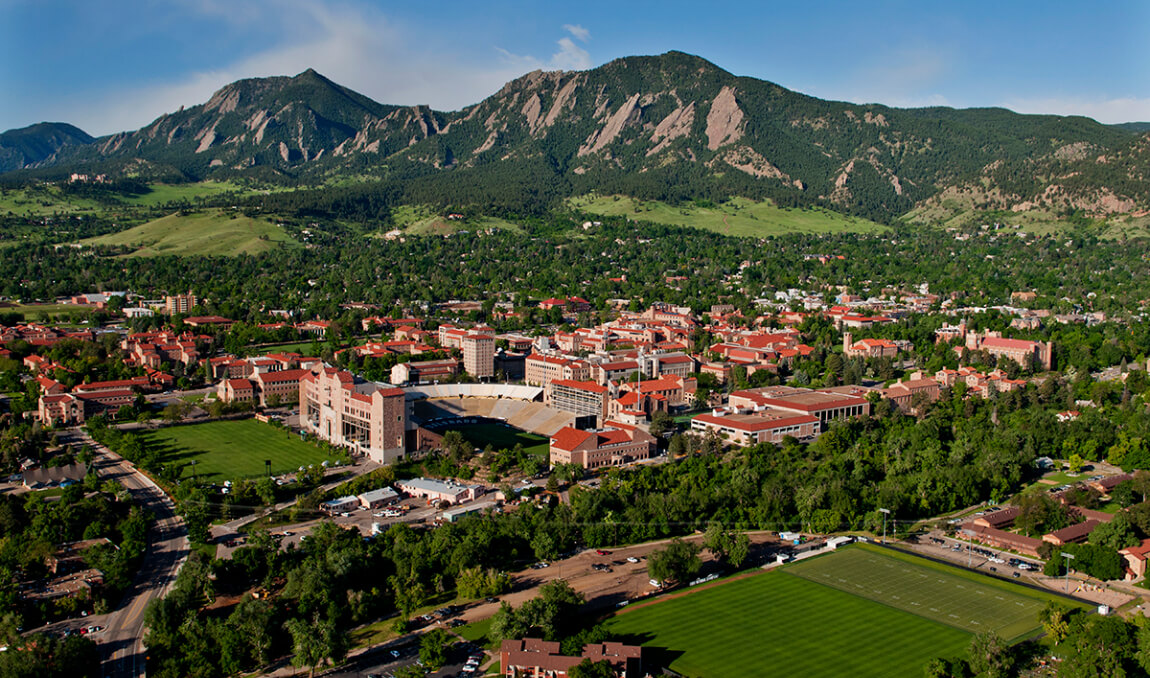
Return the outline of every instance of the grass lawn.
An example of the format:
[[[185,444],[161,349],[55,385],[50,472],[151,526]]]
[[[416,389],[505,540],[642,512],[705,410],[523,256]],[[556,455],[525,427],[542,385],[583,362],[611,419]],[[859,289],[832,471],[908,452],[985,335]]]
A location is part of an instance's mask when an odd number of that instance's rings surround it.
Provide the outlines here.
[[[1022,587],[906,555],[864,546],[854,546],[776,570],[620,613],[607,622],[612,633],[629,642],[639,642],[653,648],[658,658],[683,675],[697,677],[794,675],[807,677],[838,676],[848,666],[852,677],[920,675],[929,658],[963,656],[975,631],[996,630],[1005,638],[1016,640],[1040,631],[1036,614],[1050,597]]]
[[[265,471],[265,460],[271,460],[273,474],[295,471],[298,467],[327,461],[336,462],[344,459],[326,452],[312,443],[301,440],[297,435],[253,419],[244,419],[163,428],[146,434],[149,444],[162,445],[165,463],[188,463],[195,459],[195,474],[202,481],[212,482],[262,476]],[[183,477],[191,477],[191,468],[184,470]]]
[[[94,308],[69,304],[15,304],[11,305],[5,304],[0,304],[0,312],[7,313],[18,312],[27,320],[38,320],[42,318],[50,320],[57,319],[62,316],[66,319],[72,316],[87,316],[94,312]]]
[[[678,226],[699,228],[727,235],[745,237],[759,237],[789,233],[822,233],[855,232],[861,233],[883,231],[886,227],[862,218],[845,216],[828,210],[816,208],[804,209],[780,208],[770,201],[758,202],[742,198],[734,198],[724,203],[706,208],[693,205],[675,206],[657,201],[643,201],[623,196],[601,196],[590,195],[569,200],[569,206],[589,213],[604,216],[625,216],[633,219]]]
[[[479,644],[484,646],[488,645],[487,636],[489,630],[492,622],[492,616],[485,619],[470,623],[457,629],[456,633],[465,639]]]
[[[220,255],[257,254],[286,246],[293,247],[300,245],[280,227],[263,219],[254,219],[229,210],[207,210],[184,215],[172,214],[120,232],[88,239],[82,242],[91,245],[133,246],[138,248],[131,256],[190,255]]]
[[[546,455],[549,451],[549,439],[540,435],[496,424],[485,423],[463,426],[457,429],[470,443],[483,450],[490,443],[494,449],[513,449],[516,444],[521,444],[526,452]]]

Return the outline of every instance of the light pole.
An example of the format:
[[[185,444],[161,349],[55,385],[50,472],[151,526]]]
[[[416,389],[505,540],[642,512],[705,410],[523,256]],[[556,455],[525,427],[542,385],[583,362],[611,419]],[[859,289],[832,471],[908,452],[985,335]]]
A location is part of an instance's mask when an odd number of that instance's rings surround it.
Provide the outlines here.
[[[1065,592],[1068,593],[1068,578],[1070,567],[1070,561],[1075,559],[1075,556],[1069,553],[1061,552],[1060,556],[1061,555],[1066,561],[1065,565],[1066,567],[1064,578],[1065,582]]]
[[[883,515],[883,535],[882,542],[885,546],[886,540],[886,525],[887,517],[890,513],[890,510],[885,508],[880,508],[878,509]]]
[[[973,539],[976,534],[974,530],[966,529],[962,529],[961,533],[968,536],[968,570],[972,565],[972,559]]]

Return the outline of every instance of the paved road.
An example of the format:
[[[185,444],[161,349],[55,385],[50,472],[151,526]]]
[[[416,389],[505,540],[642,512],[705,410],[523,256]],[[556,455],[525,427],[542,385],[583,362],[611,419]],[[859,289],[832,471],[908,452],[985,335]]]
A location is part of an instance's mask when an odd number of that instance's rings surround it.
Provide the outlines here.
[[[171,499],[157,486],[129,463],[89,438],[86,433],[79,431],[71,436],[91,445],[97,454],[96,464],[102,479],[116,479],[129,491],[136,502],[150,512],[155,519],[149,530],[148,546],[134,582],[122,599],[118,608],[109,614],[83,619],[81,625],[92,624],[107,627],[93,638],[101,647],[104,675],[117,678],[132,678],[145,675],[144,628],[144,612],[151,601],[165,594],[171,586],[189,551],[186,529]]]

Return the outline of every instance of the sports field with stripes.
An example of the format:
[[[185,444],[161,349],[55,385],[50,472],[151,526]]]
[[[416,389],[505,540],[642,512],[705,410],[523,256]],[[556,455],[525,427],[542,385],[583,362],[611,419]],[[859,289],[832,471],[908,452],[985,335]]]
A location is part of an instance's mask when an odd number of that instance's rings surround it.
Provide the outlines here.
[[[720,678],[726,676],[839,676],[848,665],[853,678],[921,675],[925,663],[934,657],[963,656],[975,632],[994,631],[1011,642],[1039,632],[1038,612],[1052,596],[1017,585],[905,554],[866,545],[854,545],[769,572],[732,581],[620,613],[608,622],[612,633],[650,647],[672,670],[692,678]]]

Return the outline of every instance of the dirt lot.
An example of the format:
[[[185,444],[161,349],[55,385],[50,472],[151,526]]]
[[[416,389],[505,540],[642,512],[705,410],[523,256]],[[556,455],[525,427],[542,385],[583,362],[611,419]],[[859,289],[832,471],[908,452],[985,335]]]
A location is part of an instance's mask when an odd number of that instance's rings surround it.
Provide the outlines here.
[[[604,550],[608,555],[599,555],[595,549],[588,549],[570,558],[550,563],[549,567],[542,569],[525,569],[512,575],[513,591],[499,598],[516,607],[535,597],[539,586],[554,579],[566,579],[571,587],[583,595],[591,609],[612,608],[623,602],[641,600],[657,593],[657,589],[649,584],[646,556],[653,551],[663,548],[669,539],[644,544]],[[778,538],[771,533],[750,533],[751,551],[746,565],[752,566],[765,562],[771,552],[781,547]],[[467,607],[459,616],[467,622],[480,620],[490,616],[499,608],[499,603],[480,603]],[[704,562],[702,575],[714,570],[713,559],[709,552],[703,551],[700,556]],[[692,535],[683,539],[693,542],[702,541],[702,535]],[[610,570],[598,571],[591,568],[596,564],[606,564]],[[627,562],[628,557],[636,558],[638,562]]]

